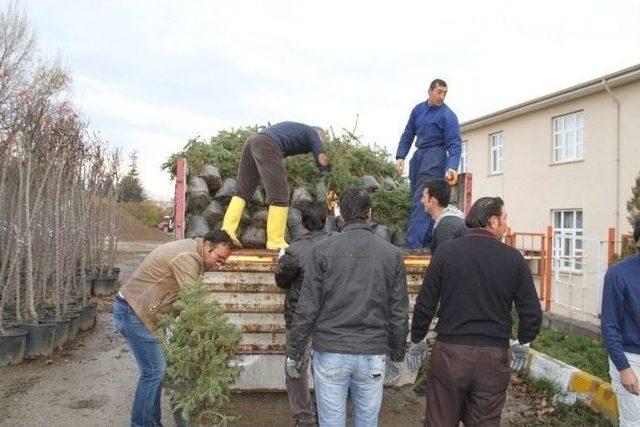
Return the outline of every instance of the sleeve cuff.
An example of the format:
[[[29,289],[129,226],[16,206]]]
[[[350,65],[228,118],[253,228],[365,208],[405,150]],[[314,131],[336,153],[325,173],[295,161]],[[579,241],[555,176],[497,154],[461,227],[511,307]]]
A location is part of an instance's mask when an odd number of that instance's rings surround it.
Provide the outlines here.
[[[618,371],[621,371],[630,367],[630,365],[627,359],[624,355],[619,356],[614,359],[612,357],[612,360],[615,366]]]

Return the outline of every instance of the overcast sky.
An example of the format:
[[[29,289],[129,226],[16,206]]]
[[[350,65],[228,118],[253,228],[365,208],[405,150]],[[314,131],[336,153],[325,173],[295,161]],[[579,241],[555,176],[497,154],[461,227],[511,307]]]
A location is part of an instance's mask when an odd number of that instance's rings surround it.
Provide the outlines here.
[[[173,193],[172,183],[159,167],[171,153],[180,150],[191,136],[209,137],[224,128],[291,120],[338,129],[352,126],[359,113],[358,131],[367,143],[378,143],[393,153],[412,107],[425,98],[428,82],[437,76],[446,80],[450,89],[446,101],[462,122],[638,63],[640,59],[640,0],[574,1],[447,1],[375,2],[367,1],[172,1],[22,0],[44,56],[61,57],[74,78],[73,93],[77,106],[90,119],[92,129],[100,131],[113,145],[122,147],[127,154],[137,149],[143,184],[149,197],[169,200]]]

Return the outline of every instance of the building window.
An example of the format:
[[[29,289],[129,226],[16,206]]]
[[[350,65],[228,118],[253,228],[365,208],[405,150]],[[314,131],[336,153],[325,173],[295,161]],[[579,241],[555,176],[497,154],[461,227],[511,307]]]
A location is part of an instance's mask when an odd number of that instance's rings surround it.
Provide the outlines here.
[[[554,268],[563,271],[582,271],[583,243],[583,219],[582,210],[555,210],[553,213],[554,235],[553,248],[553,262]]]
[[[503,169],[502,168],[503,158],[502,154],[503,144],[503,133],[499,132],[490,135],[490,174],[495,174],[502,173]]]
[[[468,142],[466,141],[462,141],[461,144],[461,152],[460,161],[458,169],[458,173],[466,173],[467,171],[467,162]]]
[[[583,130],[584,126],[583,115],[583,111],[569,114],[553,118],[554,144],[554,162],[562,162],[575,160],[579,160],[583,158]]]

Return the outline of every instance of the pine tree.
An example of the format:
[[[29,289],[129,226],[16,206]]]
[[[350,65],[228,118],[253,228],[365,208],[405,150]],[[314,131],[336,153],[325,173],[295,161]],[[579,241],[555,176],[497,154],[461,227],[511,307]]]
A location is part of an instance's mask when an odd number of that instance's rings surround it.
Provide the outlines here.
[[[137,168],[137,152],[135,151],[130,154],[130,162],[129,171],[126,176],[124,176],[120,183],[119,197],[118,201],[123,202],[140,202],[145,200],[145,198],[139,176],[139,172]]]
[[[166,386],[171,393],[172,409],[182,414],[183,419],[192,421],[196,425],[208,425],[225,426],[236,419],[229,404],[230,386],[238,376],[240,369],[235,361],[242,333],[234,324],[230,323],[217,301],[206,298],[206,287],[201,281],[182,287],[173,308],[180,315],[174,318],[172,314],[162,314],[158,320],[159,331],[167,362],[167,371]]]
[[[635,185],[631,189],[632,193],[632,197],[628,200],[627,205],[627,209],[629,213],[628,219],[632,227],[634,226],[636,221],[640,219],[640,171],[635,180]]]

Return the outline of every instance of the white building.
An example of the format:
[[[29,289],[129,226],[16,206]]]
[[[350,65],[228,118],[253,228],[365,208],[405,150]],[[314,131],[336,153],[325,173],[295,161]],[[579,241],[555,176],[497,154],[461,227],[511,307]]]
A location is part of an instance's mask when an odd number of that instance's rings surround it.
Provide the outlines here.
[[[463,152],[460,169],[473,173],[473,199],[486,195],[501,196],[505,201],[513,231],[544,233],[548,225],[554,226],[554,311],[567,311],[571,314],[593,319],[599,312],[601,278],[606,268],[606,244],[608,228],[614,226],[618,234],[631,232],[626,208],[636,176],[640,173],[640,64],[629,68],[462,123]]]

